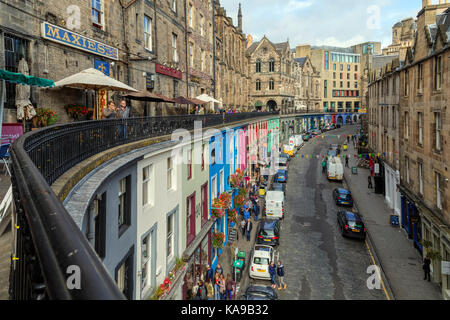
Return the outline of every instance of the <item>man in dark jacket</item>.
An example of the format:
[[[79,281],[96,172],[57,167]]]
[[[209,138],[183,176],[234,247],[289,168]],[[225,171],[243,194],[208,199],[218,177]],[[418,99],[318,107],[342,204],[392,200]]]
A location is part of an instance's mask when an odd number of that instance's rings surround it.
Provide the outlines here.
[[[246,233],[247,241],[250,241],[250,237],[253,225],[252,221],[250,220],[252,219],[248,219],[247,221],[246,228]]]
[[[430,280],[430,275],[431,267],[430,269],[431,260],[428,255],[427,255],[424,260],[423,263],[424,276],[424,280],[428,279],[429,282]]]
[[[208,264],[207,269],[205,280],[207,283],[209,279],[212,283],[214,279],[214,272],[212,268]]]
[[[269,267],[269,273],[271,278],[272,288],[276,288],[276,283],[275,279],[277,271],[276,272],[276,267],[273,261],[271,261]]]
[[[208,294],[208,292],[206,286],[204,285],[202,280],[199,280],[198,283],[198,287],[195,300],[208,300],[207,296]]]
[[[277,270],[277,274],[279,281],[279,285],[278,290],[285,289],[287,288],[287,286],[284,281],[284,279],[285,271],[284,266],[280,260],[278,261]]]

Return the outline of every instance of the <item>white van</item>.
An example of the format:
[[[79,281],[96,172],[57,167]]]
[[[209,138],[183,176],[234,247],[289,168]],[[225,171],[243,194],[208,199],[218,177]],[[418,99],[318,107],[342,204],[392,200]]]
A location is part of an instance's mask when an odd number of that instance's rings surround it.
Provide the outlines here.
[[[281,191],[268,191],[265,198],[266,214],[267,218],[281,219],[284,218],[284,204],[285,200],[284,197],[284,193]]]
[[[330,157],[327,163],[327,172],[328,178],[329,180],[342,181],[343,179],[344,172],[344,168],[340,157]]]
[[[282,157],[278,158],[276,165],[277,165],[277,171],[280,170],[285,170],[289,169],[286,167],[288,166],[287,161],[288,161],[287,158],[283,158]]]

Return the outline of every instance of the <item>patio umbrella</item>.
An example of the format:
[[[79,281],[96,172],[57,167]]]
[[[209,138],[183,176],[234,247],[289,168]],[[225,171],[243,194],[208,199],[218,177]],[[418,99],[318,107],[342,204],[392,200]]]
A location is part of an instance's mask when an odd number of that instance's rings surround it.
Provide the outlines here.
[[[220,105],[219,107],[221,110],[222,102],[206,94],[202,94],[195,99],[198,99],[204,101],[208,103],[212,103],[213,107],[213,108],[211,109],[215,111],[214,104],[216,104],[216,103]]]
[[[36,112],[30,100],[30,90],[31,90],[30,86],[22,84],[16,84],[16,95],[17,119],[22,121],[25,127],[25,121],[31,119],[36,116]],[[18,68],[18,72],[26,76],[30,75],[29,74],[29,69],[28,64],[24,58],[22,58],[19,63]]]
[[[131,93],[124,95],[123,96],[123,97],[128,98],[132,100],[142,101],[157,102],[162,102],[175,103],[175,101],[160,94],[150,92],[146,90],[145,90],[134,93],[135,92]]]
[[[100,90],[114,91],[129,92],[138,92],[137,90],[125,84],[106,75],[100,71],[93,68],[90,68],[56,82],[55,85],[56,88],[65,87],[75,88],[80,89],[95,90],[96,94]],[[99,110],[97,110],[97,106],[95,106],[94,109],[96,113],[96,118],[98,118]],[[97,104],[96,101],[98,99],[95,99],[95,104]]]

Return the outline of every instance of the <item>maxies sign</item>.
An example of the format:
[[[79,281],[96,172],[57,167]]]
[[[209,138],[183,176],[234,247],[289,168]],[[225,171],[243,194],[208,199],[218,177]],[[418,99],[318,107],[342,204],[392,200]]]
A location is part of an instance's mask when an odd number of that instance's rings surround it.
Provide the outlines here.
[[[114,60],[118,60],[118,49],[112,47],[100,42],[91,39],[75,33],[60,27],[50,24],[46,22],[42,22],[42,37],[46,39],[79,49],[85,51],[101,56]]]

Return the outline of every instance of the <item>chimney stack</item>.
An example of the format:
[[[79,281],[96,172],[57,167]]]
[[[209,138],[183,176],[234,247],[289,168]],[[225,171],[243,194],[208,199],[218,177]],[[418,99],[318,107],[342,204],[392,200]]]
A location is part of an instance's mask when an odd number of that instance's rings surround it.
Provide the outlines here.
[[[242,16],[241,3],[239,3],[238,19],[238,29],[241,33],[243,29],[242,28]]]

